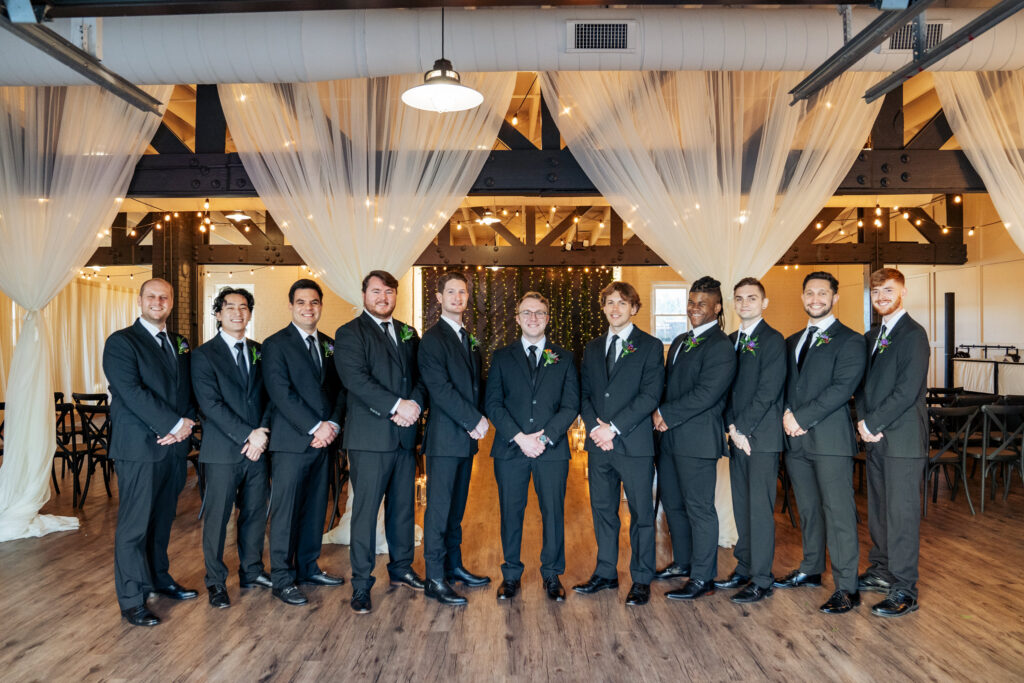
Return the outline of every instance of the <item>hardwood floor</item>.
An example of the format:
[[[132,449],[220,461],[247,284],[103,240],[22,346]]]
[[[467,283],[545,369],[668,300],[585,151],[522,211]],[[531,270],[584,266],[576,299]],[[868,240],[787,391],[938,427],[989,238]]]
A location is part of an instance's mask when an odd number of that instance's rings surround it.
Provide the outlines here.
[[[260,588],[240,595],[235,574],[229,579],[230,610],[210,609],[202,589],[198,600],[178,604],[160,597],[149,604],[165,621],[156,629],[133,628],[120,620],[114,594],[112,552],[116,505],[100,487],[89,496],[78,531],[0,544],[0,680],[413,680],[646,681],[679,680],[880,681],[911,680],[1019,681],[1024,675],[1024,580],[1024,492],[1018,477],[1008,500],[986,504],[986,513],[972,518],[962,497],[952,503],[943,490],[922,526],[921,610],[895,621],[872,617],[868,608],[881,597],[865,593],[865,603],[852,614],[828,617],[816,611],[832,590],[830,577],[823,588],[778,591],[766,601],[745,607],[730,603],[723,591],[692,604],[668,602],[661,595],[676,584],[654,584],[651,605],[631,609],[622,604],[629,585],[626,527],[620,545],[620,590],[587,597],[572,593],[562,605],[546,600],[539,577],[540,517],[532,492],[522,555],[527,566],[522,594],[509,604],[498,604],[494,594],[501,564],[496,491],[490,457],[477,456],[466,519],[464,551],[467,567],[496,579],[487,589],[465,590],[470,605],[460,609],[445,608],[407,589],[387,589],[385,559],[379,556],[373,613],[360,616],[349,610],[350,588],[314,588],[309,607],[288,607]],[[572,461],[567,499],[567,588],[591,575],[595,553],[583,460]],[[171,544],[172,574],[185,586],[203,589],[198,497],[193,476],[182,495]],[[777,512],[778,546],[774,565],[777,575],[794,568],[800,559],[799,533]],[[328,571],[350,575],[347,546],[325,546],[320,565]],[[46,513],[71,514],[70,486],[43,509]],[[719,576],[725,576],[735,564],[730,550],[719,549]],[[659,566],[667,559],[667,530],[659,519]],[[861,524],[861,567],[865,567],[869,536]],[[234,572],[233,534],[228,535],[227,562]],[[420,550],[413,566],[422,573]],[[857,495],[863,519],[865,497]]]

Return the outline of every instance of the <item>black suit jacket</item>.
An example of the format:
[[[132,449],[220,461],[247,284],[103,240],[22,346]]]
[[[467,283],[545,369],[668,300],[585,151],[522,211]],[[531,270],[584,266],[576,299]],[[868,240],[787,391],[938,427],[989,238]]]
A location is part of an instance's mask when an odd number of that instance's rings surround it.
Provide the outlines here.
[[[484,392],[482,374],[482,361],[479,351],[474,348],[468,358],[459,336],[447,322],[440,320],[424,333],[418,351],[419,369],[430,399],[430,406],[425,435],[425,451],[428,456],[470,457],[478,451],[478,443],[467,434],[476,427],[483,415]]]
[[[309,353],[304,337],[292,323],[265,340],[262,349],[263,377],[272,404],[270,450],[298,453],[306,452],[313,440],[308,431],[324,420],[340,424],[345,406],[345,397],[333,360],[333,339],[318,331],[318,344],[323,370],[319,374]]]
[[[666,383],[662,402],[658,410],[669,428],[659,436],[661,452],[715,460],[726,453],[725,431],[723,417],[727,394],[736,371],[736,356],[727,336],[719,327],[715,326],[699,335],[697,346],[688,351],[681,347],[685,335],[678,335],[670,347],[666,363]]]
[[[729,394],[726,410],[726,426],[734,424],[738,432],[749,439],[752,452],[781,452],[784,447],[784,432],[782,427],[783,399],[787,371],[786,344],[783,336],[762,319],[748,336],[756,348],[745,351],[737,350],[737,372]],[[738,331],[729,335],[730,343],[735,347]]]
[[[347,411],[345,419],[344,449],[383,452],[415,448],[417,425],[401,428],[389,418],[393,407],[399,399],[413,400],[425,409],[426,392],[419,374],[417,356],[420,339],[414,328],[396,319],[392,320],[397,346],[387,338],[379,324],[364,311],[361,315],[338,328],[335,337],[335,366],[347,393]],[[407,341],[402,340],[402,328],[406,328],[413,334]]]
[[[636,350],[626,354],[626,344],[622,344],[622,353],[615,364],[610,378],[606,375],[605,360],[606,334],[594,339],[585,346],[582,368],[582,389],[581,412],[588,434],[586,444],[587,452],[596,452],[600,450],[590,437],[589,432],[598,425],[597,418],[612,424],[621,432],[613,440],[614,452],[635,457],[654,457],[654,446],[652,414],[658,406],[664,384],[663,344],[660,340],[644,332],[635,326],[627,341]]]
[[[927,454],[928,425],[927,409],[925,400],[930,350],[927,334],[921,325],[904,312],[888,335],[889,345],[879,353],[871,355],[882,326],[873,327],[865,336],[867,357],[867,370],[862,384],[856,394],[857,415],[873,434],[883,433],[887,447],[886,454],[895,457],[920,458]]]
[[[160,345],[138,319],[132,326],[115,332],[106,340],[103,353],[103,369],[109,383],[111,395],[110,413],[112,428],[109,450],[112,459],[155,463],[170,454],[187,456],[190,446],[189,440],[167,446],[158,445],[156,440],[168,434],[181,418],[196,419],[196,411],[190,379],[190,354],[187,340],[182,336],[168,332],[169,343],[178,351],[173,368]]]
[[[218,333],[215,337],[197,348],[192,358],[192,384],[202,417],[202,440],[199,457],[200,462],[234,464],[244,460],[241,450],[250,433],[258,427],[270,427],[269,403],[262,375],[261,345],[246,338],[246,358],[249,365],[247,380],[243,381],[232,351]]]
[[[552,460],[569,460],[570,451],[566,434],[580,411],[579,385],[573,353],[549,341],[546,347],[558,356],[558,361],[545,365],[542,354],[537,369],[536,384],[532,381],[527,357],[520,338],[511,344],[496,351],[492,359],[487,383],[485,404],[488,417],[493,422],[496,432],[491,455],[499,460],[526,456],[512,440],[519,431],[528,434],[544,429],[544,433],[551,441],[540,458]]]
[[[798,423],[808,433],[799,437],[787,437],[790,445],[798,445],[812,454],[853,457],[857,452],[856,440],[849,407],[849,402],[862,377],[865,365],[865,338],[836,320],[824,332],[830,340],[826,343],[821,338],[807,349],[802,370],[798,370],[794,355],[803,331],[791,335],[787,340],[788,377],[785,402]]]

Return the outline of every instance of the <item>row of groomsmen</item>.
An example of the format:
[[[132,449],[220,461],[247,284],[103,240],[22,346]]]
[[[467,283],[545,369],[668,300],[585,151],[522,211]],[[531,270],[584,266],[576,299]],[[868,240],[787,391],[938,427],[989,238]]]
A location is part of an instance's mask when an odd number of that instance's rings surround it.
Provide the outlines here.
[[[821,611],[841,613],[859,605],[861,589],[888,595],[872,612],[888,617],[916,610],[918,485],[924,460],[927,336],[902,310],[903,275],[887,268],[872,274],[871,296],[884,324],[861,337],[834,319],[839,283],[827,272],[807,275],[802,296],[809,326],[786,341],[760,317],[768,302],[762,283],[747,277],[733,288],[741,329],[728,338],[721,329],[722,295],[718,281],[703,277],[691,287],[686,310],[692,330],[674,340],[665,359],[662,343],[633,324],[642,302],[631,284],[613,281],[599,296],[609,331],[586,346],[579,376],[572,354],[546,337],[549,301],[533,291],[523,296],[515,315],[523,336],[494,354],[485,392],[478,342],[461,321],[469,302],[468,280],[459,272],[444,273],[437,285],[442,319],[420,338],[414,328],[393,318],[399,282],[388,272],[374,270],[363,280],[364,312],[330,337],[318,331],[323,295],[316,281],[299,280],[288,290],[292,323],[260,344],[244,337],[255,303],[246,289],[223,289],[213,304],[219,334],[192,353],[185,338],[165,329],[174,302],[170,284],[157,278],[142,284],[137,323],[110,336],[104,350],[104,368],[111,388],[112,454],[119,475],[119,508],[115,547],[115,583],[122,616],[134,625],[156,626],[160,620],[145,604],[153,593],[184,601],[199,594],[176,583],[169,573],[167,547],[197,412],[203,416],[200,458],[205,470],[203,545],[209,603],[218,609],[230,606],[223,552],[228,522],[236,504],[240,589],[263,587],[291,606],[308,603],[302,585],[338,586],[345,582],[318,567],[327,498],[328,449],[347,449],[354,499],[350,549],[353,611],[371,612],[376,518],[384,502],[390,585],[410,587],[448,606],[467,603],[453,585],[483,586],[491,580],[466,570],[461,555],[462,525],[473,458],[492,421],[504,560],[498,599],[516,596],[524,568],[520,558],[523,518],[532,478],[543,518],[542,577],[548,598],[564,601],[564,500],[570,453],[566,432],[579,414],[587,426],[590,498],[597,545],[596,570],[573,590],[585,595],[616,587],[620,498],[624,490],[630,510],[631,579],[626,605],[647,604],[652,580],[689,579],[669,599],[694,600],[722,588],[739,588],[733,602],[759,602],[779,587],[821,586],[827,540],[836,590]],[[775,481],[783,448],[800,512],[805,557],[799,568],[780,580],[773,578]],[[729,454],[737,526],[736,571],[716,582],[718,521],[714,505],[716,461]],[[857,447],[847,401],[857,393],[858,428],[868,451],[870,566],[859,578],[851,461]],[[412,571],[416,424],[430,397],[426,431],[427,506],[424,518],[425,579]],[[673,562],[655,571],[654,471],[672,538]],[[268,500],[271,572],[262,563]]]

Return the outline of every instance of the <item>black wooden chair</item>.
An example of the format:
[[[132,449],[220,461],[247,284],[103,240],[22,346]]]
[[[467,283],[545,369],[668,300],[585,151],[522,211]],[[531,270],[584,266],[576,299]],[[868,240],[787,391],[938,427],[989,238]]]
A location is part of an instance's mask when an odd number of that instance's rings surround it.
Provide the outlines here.
[[[335,522],[342,514],[340,507],[340,495],[350,477],[349,463],[346,451],[340,447],[330,449],[328,453],[328,477],[329,489],[328,494],[332,509],[325,531],[332,529]],[[340,433],[337,438],[339,444],[342,437]]]
[[[57,460],[61,460],[61,480],[63,480],[66,471],[71,470],[73,483],[73,507],[77,507],[81,488],[80,475],[81,463],[85,453],[84,443],[80,443],[79,432],[75,418],[75,406],[70,403],[61,403],[56,405],[56,447],[51,465],[51,478],[57,496],[61,493],[57,478],[55,465]]]
[[[1004,478],[1004,491],[1003,500],[1007,500],[1013,467],[1017,467],[1024,482],[1024,405],[987,405],[981,407],[984,420],[983,446],[980,453],[974,452],[974,457],[980,458],[981,476],[981,512],[984,512],[986,482],[990,475],[992,479],[991,496],[994,500],[997,470],[1001,470]]]
[[[960,407],[973,406],[978,407],[986,405],[990,405],[999,402],[1001,397],[996,394],[984,394],[964,393],[956,396],[952,404],[954,406]]]
[[[951,405],[955,400],[957,396],[964,393],[963,387],[945,388],[947,387],[929,387],[926,391],[926,402],[928,405],[945,406]]]
[[[109,396],[105,393],[84,393],[74,392],[72,395],[72,399],[75,404],[88,404],[92,405],[105,406],[109,405]]]
[[[101,469],[108,498],[112,498],[110,483],[111,476],[114,472],[114,465],[108,454],[111,429],[110,410],[108,406],[98,406],[83,404],[78,404],[75,408],[79,416],[85,448],[85,457],[81,465],[86,471],[86,479],[82,488],[79,507],[84,507],[85,502],[93,474],[98,465]]]
[[[950,499],[954,500],[961,482],[972,516],[975,512],[969,492],[966,468],[967,446],[972,434],[981,430],[983,420],[977,407],[973,406],[958,407],[934,406],[928,409],[929,425],[929,442],[928,461],[925,467],[923,504],[924,515],[927,515],[929,482],[932,489],[931,495],[933,504],[937,502],[939,472],[942,471],[950,491]],[[950,469],[956,470],[958,477],[950,477]]]
[[[199,454],[201,449],[202,437],[202,418],[196,420],[195,424],[189,438],[190,450],[186,460],[192,465],[197,477],[197,489],[200,496],[200,500],[203,501],[205,496],[205,469],[203,464],[199,462]],[[203,513],[203,506],[201,505],[199,516],[201,517]]]

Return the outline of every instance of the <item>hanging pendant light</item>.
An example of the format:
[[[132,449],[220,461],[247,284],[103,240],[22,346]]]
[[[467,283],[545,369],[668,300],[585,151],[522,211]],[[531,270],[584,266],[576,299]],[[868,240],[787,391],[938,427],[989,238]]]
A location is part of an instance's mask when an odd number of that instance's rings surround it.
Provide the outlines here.
[[[424,73],[424,83],[406,90],[402,95],[402,101],[407,105],[417,109],[442,113],[467,110],[479,106],[483,101],[482,93],[462,84],[459,73],[455,71],[451,62],[444,57],[444,8],[442,4],[441,11],[441,58],[436,60],[432,69]]]

